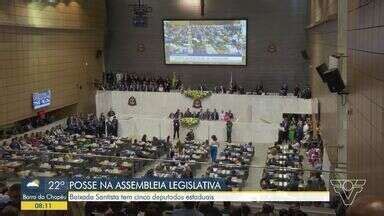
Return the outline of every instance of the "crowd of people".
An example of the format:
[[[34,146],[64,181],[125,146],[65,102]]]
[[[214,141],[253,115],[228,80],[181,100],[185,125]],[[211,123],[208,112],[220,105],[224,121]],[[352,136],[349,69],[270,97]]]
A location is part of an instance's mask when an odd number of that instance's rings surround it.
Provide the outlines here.
[[[170,114],[169,117],[172,119],[191,118],[198,118],[201,120],[220,121],[227,121],[232,120],[234,119],[234,115],[231,110],[226,111],[225,113],[222,109],[220,113],[215,108],[212,112],[208,109],[205,110],[201,109],[198,111],[191,111],[189,107],[185,112],[181,112],[179,108],[176,112]]]
[[[276,143],[275,145],[269,148],[267,156],[266,164],[260,184],[262,189],[287,190],[297,191],[300,190],[304,190],[305,186],[304,181],[303,172],[301,171],[303,167],[303,158],[300,154],[300,152],[298,149],[294,149],[291,144],[280,144]]]
[[[139,171],[146,161],[134,160],[138,158],[156,159],[165,154],[170,145],[170,140],[161,140],[155,137],[148,141],[145,134],[141,141],[124,138],[117,138],[112,135],[108,136],[98,136],[87,134],[85,130],[78,134],[73,134],[59,125],[44,132],[40,132],[29,134],[19,137],[13,138],[10,142],[6,141],[0,144],[0,173],[10,171],[15,175],[23,176],[26,175],[40,175],[39,170],[46,169],[51,175],[64,174],[68,176],[102,174],[116,174],[123,173],[132,177],[132,173]],[[111,159],[111,161],[102,157],[106,156],[123,157],[126,159]],[[96,156],[93,158],[83,157],[88,154]],[[26,164],[19,159],[25,159],[30,162]],[[135,163],[133,168],[132,161],[125,158],[131,158]],[[95,167],[95,164],[100,164],[102,167]],[[68,172],[52,172],[56,170]],[[66,163],[66,168],[61,167]],[[128,173],[127,168],[132,172]],[[42,152],[45,156],[41,157]]]
[[[5,184],[0,182],[0,215],[9,216],[18,216],[19,214],[20,202],[21,198],[21,185],[17,183],[10,186],[8,186]]]
[[[64,134],[64,129],[59,125],[49,130],[27,134],[25,134],[22,136],[14,137],[9,141],[3,141],[2,145],[0,145],[0,159],[10,155],[12,151],[30,151],[36,149],[38,149],[43,146],[47,147],[52,149],[57,142],[51,142],[57,138],[61,140],[62,137],[60,136]]]
[[[81,144],[81,154],[90,151],[96,154],[110,154],[117,157],[144,158],[158,159],[162,154],[167,154],[167,161],[157,164],[146,176],[159,177],[186,178],[193,178],[195,169],[199,162],[205,162],[210,157],[212,161],[206,172],[206,177],[223,178],[230,188],[241,188],[248,178],[249,168],[254,152],[254,148],[251,143],[239,145],[235,144],[227,144],[219,153],[219,141],[215,135],[211,136],[211,141],[200,142],[196,141],[193,130],[189,131],[184,142],[177,141],[175,145],[171,146],[169,136],[167,141],[161,141],[154,137],[150,142],[145,134],[140,141],[123,138],[114,138],[118,133],[112,122],[117,119],[115,114],[111,109],[105,117],[103,113],[99,118],[94,114],[82,114],[72,115],[68,119],[66,128],[58,126],[44,132],[33,133],[12,139],[10,143],[5,142],[0,148],[0,158],[9,158],[12,151],[28,151],[32,152],[38,149],[45,150],[58,151],[58,147],[63,146],[67,143]],[[322,146],[320,137],[314,137],[310,117],[297,115],[290,116],[286,114],[279,130],[279,138],[275,145],[269,149],[266,165],[260,184],[263,189],[288,190],[325,190],[325,185],[320,172],[311,172],[307,181],[303,176],[302,168],[303,156],[299,153],[302,148],[307,148],[308,162],[316,169],[321,171]],[[90,167],[90,173],[118,174],[121,170],[117,168],[101,168],[106,166],[110,167],[114,164],[120,167],[127,166],[127,162],[119,161],[92,161],[92,164],[100,164],[100,167]],[[111,211],[114,216],[118,210],[120,215],[127,215],[123,212],[130,211],[124,205],[120,207],[103,205],[107,213]],[[9,211],[18,210],[7,204],[10,196],[6,197],[0,195],[0,208],[3,202],[3,211]],[[200,204],[194,211],[203,213],[200,215],[206,215],[206,211],[202,206],[213,209],[212,203]],[[182,212],[187,211],[189,207],[185,209],[173,207],[169,209],[172,215],[178,215]],[[194,115],[189,109],[183,113],[179,110],[175,112],[176,117]],[[227,211],[227,215],[232,215],[225,205],[223,210],[216,211],[221,216],[223,211]],[[260,213],[270,211],[271,207],[264,206]],[[230,212],[241,211],[250,212],[242,207]],[[201,110],[201,113],[209,113],[212,117],[212,113]],[[51,168],[55,167],[44,162],[41,167],[46,163]],[[280,213],[289,214],[281,209]],[[129,166],[137,167],[136,163]],[[112,145],[114,150],[109,149]],[[67,145],[72,148],[72,144]],[[104,135],[107,131],[108,136]]]
[[[83,115],[76,114],[69,116],[66,123],[67,125],[66,130],[72,134],[76,133],[79,134],[84,133],[92,135],[98,135],[99,137],[107,135],[106,133],[117,137],[118,133],[118,121],[116,116],[113,110],[110,110],[106,116],[102,112],[99,118],[94,114],[87,114],[89,115],[81,114]]]
[[[105,81],[102,87],[106,90],[132,91],[160,92],[170,92],[171,89],[182,89],[182,82],[179,80],[172,80],[168,78],[161,77],[147,76],[138,76],[134,74],[124,73],[117,73],[116,75],[111,73],[105,73]]]
[[[312,120],[308,117],[294,116],[290,119],[286,116],[283,121],[280,125],[279,134],[279,143],[288,142],[296,149],[300,149],[301,147],[306,148],[306,154],[308,161],[312,168],[318,170],[322,170],[322,158],[324,153],[322,140],[320,134],[313,130]]]
[[[220,115],[215,108],[213,112],[211,112],[208,108],[205,112],[201,108],[199,112],[191,112],[189,108],[183,113],[178,109],[175,113],[171,113],[169,116],[173,121],[173,139],[179,139],[180,137],[180,119],[183,118],[197,118],[201,120],[218,121],[225,121],[226,123],[226,142],[231,143],[232,141],[232,133],[234,114],[233,114],[230,109],[228,112],[221,111]],[[193,131],[191,131],[186,135],[190,142],[192,135],[194,139],[194,136]]]
[[[183,92],[185,90],[191,90],[191,87],[186,87],[180,79],[165,77],[141,76],[131,73],[105,73],[104,81],[98,88],[101,90],[135,91],[156,92],[169,92],[172,90]],[[253,88],[246,89],[246,88],[236,82],[231,82],[227,84],[216,85],[209,87],[203,80],[196,89],[203,91],[211,91],[217,94],[242,94],[265,95],[272,94],[266,88],[265,90],[263,83],[259,83]],[[310,88],[308,86],[302,87],[298,84],[293,88],[292,95],[293,95],[299,98],[309,99],[312,97]],[[288,96],[290,92],[288,85],[283,83],[278,93],[281,96]]]
[[[312,97],[310,88],[309,87],[301,88],[299,84],[297,84],[293,90],[293,95],[299,98],[310,99]],[[288,86],[285,82],[281,87],[279,93],[280,96],[287,96],[289,92]]]
[[[324,181],[321,174],[322,168],[322,142],[319,135],[313,137],[313,133],[311,118],[305,115],[285,115],[279,129],[278,140],[273,147],[269,148],[265,169],[260,183],[262,188],[267,189],[292,190],[308,190],[317,191],[326,189]],[[305,148],[308,161],[312,169],[307,180],[304,176],[303,167],[303,156],[300,151]]]
[[[280,124],[279,131],[278,140],[277,142],[281,144],[281,143],[285,142],[285,143],[289,142],[295,147],[297,147],[304,138],[305,142],[311,134],[311,130],[310,130],[312,126],[310,118],[305,116],[295,115],[290,118],[289,118],[287,114],[283,119],[283,120]]]
[[[217,157],[218,153],[218,145],[216,135],[212,135],[212,142],[210,150],[211,158],[213,163],[208,168],[206,172],[206,177],[217,178],[221,178],[225,180],[228,187],[234,189],[240,189],[244,187],[249,174],[250,169],[249,165],[251,164],[254,153],[254,148],[252,143],[238,145],[236,144],[227,144]]]
[[[47,125],[55,121],[55,117],[52,114],[43,112],[39,112],[37,116],[31,118],[25,119],[16,123],[17,124],[11,127],[5,128],[0,129],[0,140],[11,138],[13,136],[24,133],[28,132],[37,128],[40,127]]]
[[[195,177],[194,171],[201,165],[197,162],[203,162],[207,159],[208,151],[208,142],[192,141],[186,141],[184,142],[178,141],[170,150],[167,156],[167,161],[164,161],[156,165],[154,169],[149,171],[146,176],[168,178],[191,178]]]

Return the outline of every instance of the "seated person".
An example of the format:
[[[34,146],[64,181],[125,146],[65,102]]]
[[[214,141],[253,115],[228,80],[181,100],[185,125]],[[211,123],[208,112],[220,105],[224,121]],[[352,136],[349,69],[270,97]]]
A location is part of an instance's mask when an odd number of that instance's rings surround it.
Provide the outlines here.
[[[218,93],[225,94],[226,92],[225,86],[224,88],[223,85],[220,85],[220,86],[216,88],[216,93]]]
[[[172,215],[186,215],[186,216],[190,215],[199,216],[203,216],[203,214],[194,207],[196,207],[196,203],[194,202],[183,202],[183,206],[182,208],[174,209]]]
[[[107,112],[108,117],[112,117],[115,116],[115,112],[112,110],[112,107],[108,113]]]
[[[264,178],[262,179],[261,179],[260,183],[260,187],[265,190],[266,189],[272,188],[275,186],[270,183],[270,179],[268,178]]]
[[[184,117],[188,118],[192,117],[192,114],[189,108],[188,107],[185,113],[184,112]]]
[[[147,142],[147,135],[145,133],[142,137],[141,141],[143,142]]]
[[[241,86],[239,86],[238,91],[239,94],[246,94],[245,88]]]
[[[264,203],[262,207],[262,211],[256,215],[274,215],[274,206],[266,203]]]
[[[18,138],[13,138],[9,146],[10,149],[13,150],[19,150],[17,151],[21,150],[21,146],[18,140],[16,139]]]
[[[259,84],[258,84],[255,90],[255,93],[258,95],[262,95],[264,93],[263,84],[261,83]]]
[[[295,150],[299,150],[300,148],[300,141],[296,141],[298,142],[295,142],[292,146]]]
[[[316,191],[321,190],[325,190],[325,183],[323,179],[321,177],[321,173],[319,172],[314,172],[309,175],[311,175],[307,182],[308,189]]]
[[[279,94],[281,96],[287,96],[288,92],[288,85],[285,83],[284,83],[281,88]]]
[[[191,141],[195,139],[195,136],[193,130],[192,129],[187,133],[186,138],[187,141]]]
[[[5,141],[3,144],[4,146],[2,146],[0,144],[0,159],[3,158],[4,158],[8,155],[10,155],[9,152],[5,149],[4,145],[5,147],[7,144]]]
[[[294,89],[294,96],[299,97],[301,96],[301,90],[299,85],[297,83]]]

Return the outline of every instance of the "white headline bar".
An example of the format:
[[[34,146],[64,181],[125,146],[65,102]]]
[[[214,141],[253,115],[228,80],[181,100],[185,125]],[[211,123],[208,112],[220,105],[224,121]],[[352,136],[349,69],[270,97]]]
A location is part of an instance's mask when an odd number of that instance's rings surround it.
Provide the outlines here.
[[[68,194],[68,201],[73,202],[81,202],[85,201],[100,202],[110,202],[148,201],[152,202],[161,201],[226,201],[241,202],[264,201],[273,201],[280,202],[284,201],[309,202],[329,202],[330,196],[329,191],[313,192],[308,191],[302,192],[291,192],[269,191],[249,191],[227,192],[200,192],[192,191],[185,192],[163,191],[108,191],[70,191]]]

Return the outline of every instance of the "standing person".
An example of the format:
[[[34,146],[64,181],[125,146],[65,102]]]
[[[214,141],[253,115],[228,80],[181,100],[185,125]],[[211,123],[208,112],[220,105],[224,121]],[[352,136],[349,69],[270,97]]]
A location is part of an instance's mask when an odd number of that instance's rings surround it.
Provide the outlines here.
[[[231,143],[232,141],[232,130],[233,124],[231,120],[229,119],[226,124],[227,140],[227,142]]]
[[[222,121],[225,119],[225,114],[223,110],[222,110],[220,114],[219,115],[219,120]]]
[[[180,122],[178,117],[176,117],[173,121],[173,130],[174,128],[173,139],[177,138],[176,137],[176,134],[178,139],[179,139],[179,132],[180,126]]]
[[[307,135],[309,131],[309,127],[308,120],[306,120],[304,126],[303,127],[303,131],[304,135]]]
[[[230,109],[228,112],[228,115],[231,120],[234,119],[234,116],[232,112],[231,111]]]
[[[282,96],[287,96],[288,92],[288,85],[285,83],[283,83],[282,87],[281,87],[279,95]]]
[[[296,138],[299,143],[303,138],[304,136],[303,127],[303,123],[300,119],[297,125],[296,132]]]
[[[104,113],[101,113],[98,123],[98,133],[99,137],[102,137],[104,134],[105,136],[106,120]]]
[[[110,119],[111,117],[115,116],[115,113],[112,109],[111,107],[110,110],[107,114],[107,115]]]
[[[0,159],[5,158],[5,156],[10,155],[9,153],[5,148],[6,145],[7,147],[7,143],[5,142],[4,141],[3,146],[0,146]],[[1,191],[0,190],[0,195],[1,195]],[[0,202],[1,200],[1,196],[0,197]]]
[[[292,121],[289,127],[289,132],[288,134],[289,140],[292,144],[294,142],[296,134],[296,126],[294,122],[295,121]]]
[[[294,96],[299,97],[300,97],[301,93],[301,90],[299,85],[297,83],[294,89]]]
[[[278,135],[278,139],[277,143],[280,144],[282,144],[284,139],[284,125],[282,121],[280,124]]]
[[[113,127],[112,122],[110,118],[108,118],[106,124],[107,137],[112,136],[114,131],[113,132]]]
[[[114,116],[111,125],[112,123],[112,129],[113,127],[112,131],[112,135],[116,137],[118,136],[118,121],[116,117],[117,116]]]
[[[216,135],[213,135],[211,136],[212,142],[210,146],[210,153],[212,161],[212,162],[216,161],[218,149],[218,144]]]
[[[288,134],[289,126],[289,122],[287,117],[284,117],[283,124],[284,129],[283,138],[283,142],[288,142]]]
[[[182,155],[184,147],[180,140],[178,140],[175,147],[179,155]]]
[[[211,119],[214,120],[219,120],[219,114],[215,108],[214,110],[211,115],[212,115]]]

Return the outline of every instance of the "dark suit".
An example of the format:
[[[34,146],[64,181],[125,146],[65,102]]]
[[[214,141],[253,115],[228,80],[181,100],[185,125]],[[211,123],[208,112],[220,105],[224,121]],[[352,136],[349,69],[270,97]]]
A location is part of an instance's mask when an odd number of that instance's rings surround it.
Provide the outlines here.
[[[176,138],[176,134],[177,134],[177,138],[179,138],[179,135],[180,123],[178,119],[174,119],[173,122],[174,131],[173,138],[174,139]]]
[[[219,120],[219,113],[217,112],[213,112],[212,115],[211,119],[214,120]]]

